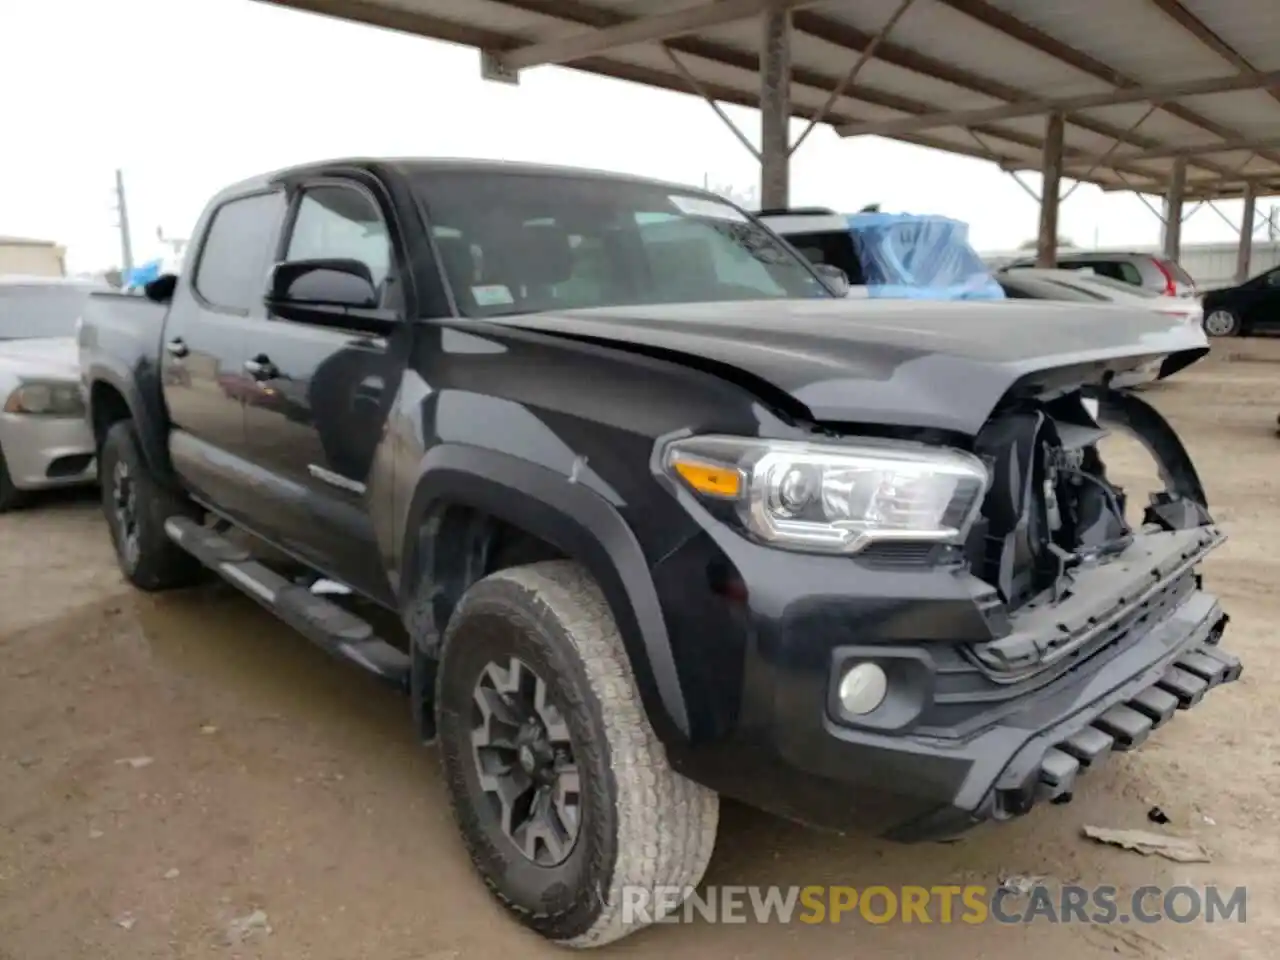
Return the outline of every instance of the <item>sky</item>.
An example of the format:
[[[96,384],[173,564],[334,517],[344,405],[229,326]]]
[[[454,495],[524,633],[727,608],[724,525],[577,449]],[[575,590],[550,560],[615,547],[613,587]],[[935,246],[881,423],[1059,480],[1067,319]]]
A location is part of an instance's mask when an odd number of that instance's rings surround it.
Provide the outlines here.
[[[481,80],[478,51],[243,0],[0,0],[0,98],[5,142],[0,151],[0,234],[50,239],[66,245],[72,271],[99,270],[121,262],[114,191],[115,170],[123,170],[136,261],[164,252],[156,233],[185,237],[210,194],[240,178],[295,163],[346,155],[446,156],[522,160],[618,171],[684,183],[747,191],[759,180],[757,163],[701,99],[549,66],[524,71],[516,87]],[[876,201],[886,210],[947,215],[970,223],[971,239],[980,250],[1010,250],[1037,233],[1038,206],[1014,180],[989,163],[877,138],[841,139],[824,126],[807,139],[792,161],[791,203],[850,211]],[[1082,185],[1060,209],[1060,232],[1080,245],[1157,244],[1160,223],[1139,198]],[[1205,206],[1184,223],[1183,243],[1235,240],[1232,226]],[[759,113],[728,104],[724,110],[758,144]],[[1225,202],[1219,208],[1238,223],[1240,202]]]

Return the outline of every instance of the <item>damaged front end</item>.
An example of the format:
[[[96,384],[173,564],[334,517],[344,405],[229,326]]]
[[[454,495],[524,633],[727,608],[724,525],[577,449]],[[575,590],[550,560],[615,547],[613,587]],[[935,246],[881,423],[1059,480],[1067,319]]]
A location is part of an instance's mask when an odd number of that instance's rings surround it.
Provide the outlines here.
[[[1194,567],[1225,538],[1208,513],[1204,489],[1184,446],[1162,415],[1135,395],[1107,390],[1089,398],[1077,390],[1046,401],[1024,400],[997,414],[976,438],[975,449],[990,465],[992,480],[981,516],[969,535],[966,550],[971,571],[998,591],[1003,622],[996,625],[1000,638],[971,646],[970,655],[994,679],[1012,681],[1076,652],[1131,610],[1165,594],[1176,595],[1195,577]],[[1103,423],[1114,424],[1134,436],[1154,458],[1166,489],[1152,495],[1137,526],[1126,520],[1127,494],[1109,475],[1097,445],[1108,433]]]
[[[1203,591],[1198,565],[1226,538],[1209,514],[1203,486],[1183,445],[1166,420],[1152,407],[1132,394],[1104,390],[1088,396],[1076,390],[1045,401],[1024,399],[997,413],[977,438],[976,450],[989,463],[992,479],[981,515],[965,545],[969,569],[996,593],[985,606],[992,636],[960,650],[971,671],[962,700],[1004,700],[1012,706],[1000,722],[1013,727],[1041,728],[1009,760],[983,801],[983,813],[998,820],[1025,813],[1038,801],[1065,802],[1071,798],[1077,777],[1114,750],[1132,750],[1179,711],[1195,706],[1208,690],[1241,676],[1241,662],[1218,645],[1228,619],[1215,598]],[[1126,492],[1109,473],[1098,448],[1110,425],[1137,438],[1155,461],[1164,489],[1152,494],[1136,524],[1126,518]],[[1086,706],[1046,723],[1054,709],[1055,689]],[[1042,691],[1029,701],[1015,691]]]

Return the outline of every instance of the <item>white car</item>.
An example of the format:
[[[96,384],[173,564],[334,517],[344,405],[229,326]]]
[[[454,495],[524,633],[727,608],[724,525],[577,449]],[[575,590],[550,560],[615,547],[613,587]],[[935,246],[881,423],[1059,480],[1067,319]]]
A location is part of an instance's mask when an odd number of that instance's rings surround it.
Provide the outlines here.
[[[996,277],[1008,297],[1016,299],[1041,299],[1136,307],[1163,314],[1188,327],[1188,334],[1202,341],[1207,350],[1209,344],[1202,328],[1203,308],[1199,301],[1191,298],[1161,294],[1137,286],[1085,271],[1011,267],[997,272]],[[1113,381],[1115,387],[1131,387],[1153,379],[1161,361],[1157,360]]]
[[[80,382],[75,327],[90,292],[106,288],[97,283],[59,278],[24,278],[0,277],[0,514],[20,505],[28,491],[89,483],[95,479],[93,435],[86,421]]]

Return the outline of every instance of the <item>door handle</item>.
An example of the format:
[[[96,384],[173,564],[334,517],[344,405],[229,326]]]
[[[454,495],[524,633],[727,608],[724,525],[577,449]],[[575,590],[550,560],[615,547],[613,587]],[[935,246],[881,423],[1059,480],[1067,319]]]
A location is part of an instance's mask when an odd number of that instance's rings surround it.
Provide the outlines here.
[[[188,355],[189,349],[182,338],[175,338],[166,342],[166,350],[172,356],[180,358]]]
[[[266,355],[259,355],[244,362],[244,368],[255,380],[262,381],[276,378],[279,374],[279,370]]]

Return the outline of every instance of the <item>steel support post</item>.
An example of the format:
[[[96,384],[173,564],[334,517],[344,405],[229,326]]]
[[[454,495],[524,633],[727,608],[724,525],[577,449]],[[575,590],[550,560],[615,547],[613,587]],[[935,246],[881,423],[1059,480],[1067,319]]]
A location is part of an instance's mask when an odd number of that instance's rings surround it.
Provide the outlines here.
[[[1037,267],[1052,268],[1056,266],[1060,196],[1060,184],[1062,173],[1065,117],[1060,113],[1052,113],[1047,119],[1042,161],[1042,187],[1040,193],[1040,217],[1037,241]]]
[[[791,34],[791,13],[787,7],[773,7],[764,11],[760,63],[761,157],[761,204],[764,209],[788,207],[789,201],[789,159],[790,155],[789,132],[791,72],[790,56]]]
[[[1183,220],[1183,200],[1185,191],[1187,162],[1185,158],[1177,158],[1174,162],[1170,184],[1164,200],[1164,208],[1162,238],[1162,253],[1165,258],[1176,263],[1180,260],[1181,242],[1181,228]]]
[[[1236,272],[1235,278],[1237,283],[1242,283],[1249,278],[1251,271],[1252,241],[1254,229],[1256,209],[1256,188],[1250,184],[1245,187],[1243,216],[1240,229]]]

